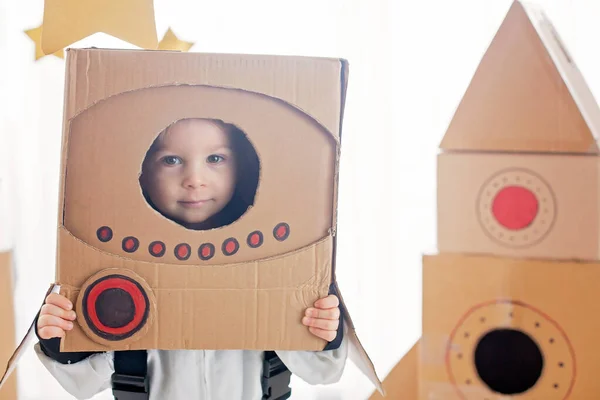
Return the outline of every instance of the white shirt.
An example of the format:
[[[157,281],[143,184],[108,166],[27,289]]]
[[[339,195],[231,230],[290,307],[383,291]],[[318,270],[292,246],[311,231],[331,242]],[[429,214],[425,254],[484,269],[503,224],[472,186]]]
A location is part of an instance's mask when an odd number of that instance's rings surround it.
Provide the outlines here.
[[[263,355],[263,351],[235,350],[148,350],[148,374],[150,381],[150,400],[260,400],[262,396],[261,382]],[[77,399],[88,399],[103,391],[111,388],[111,376],[114,372],[113,352],[95,354],[79,362],[71,364],[62,364],[48,357],[42,351],[38,342],[34,347],[36,353],[43,364],[65,390]],[[347,335],[344,331],[343,341],[337,350],[317,352],[307,351],[277,351],[278,356],[292,373],[309,384],[328,384],[338,382],[343,373],[348,353]]]

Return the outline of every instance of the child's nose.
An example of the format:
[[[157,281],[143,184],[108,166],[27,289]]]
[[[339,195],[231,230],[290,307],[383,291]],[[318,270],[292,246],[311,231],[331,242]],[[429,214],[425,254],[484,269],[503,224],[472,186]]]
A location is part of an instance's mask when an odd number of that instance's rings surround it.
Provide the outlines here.
[[[189,167],[186,171],[184,179],[182,183],[184,187],[189,188],[195,188],[203,186],[206,186],[206,174],[203,168],[199,167]]]

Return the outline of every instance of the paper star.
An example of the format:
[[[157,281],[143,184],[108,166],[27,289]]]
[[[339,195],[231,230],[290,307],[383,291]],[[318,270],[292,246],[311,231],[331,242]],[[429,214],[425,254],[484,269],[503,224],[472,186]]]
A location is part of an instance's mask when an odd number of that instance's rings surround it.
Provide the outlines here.
[[[95,33],[101,32],[115,37],[145,49],[155,49],[158,43],[155,20],[153,0],[45,0],[43,24],[44,28],[41,45],[44,53],[49,54],[66,47]]]
[[[169,27],[167,31],[161,41],[159,42],[158,47],[159,50],[176,50],[186,52],[196,43],[192,42],[188,42],[180,40],[174,33],[170,27]]]
[[[41,45],[41,39],[42,35],[43,25],[38,26],[38,27],[24,31],[35,44],[35,59],[36,61],[48,55],[43,52]],[[65,50],[61,49],[51,54],[59,58],[64,59],[64,51]]]

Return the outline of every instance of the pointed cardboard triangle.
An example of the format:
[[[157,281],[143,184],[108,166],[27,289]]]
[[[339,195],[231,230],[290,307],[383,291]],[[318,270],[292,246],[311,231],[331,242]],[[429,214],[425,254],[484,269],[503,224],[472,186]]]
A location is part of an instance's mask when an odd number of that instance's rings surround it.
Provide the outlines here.
[[[580,72],[565,49],[552,25],[542,12],[516,0],[512,5],[477,69],[440,145],[443,150],[501,151],[520,152],[600,153],[597,140],[600,129],[600,111]]]
[[[415,400],[419,398],[419,382],[418,378],[419,362],[419,352],[420,338],[393,368],[389,373],[383,382],[383,386],[385,390],[385,396],[376,391],[370,396],[368,400],[399,399]]]

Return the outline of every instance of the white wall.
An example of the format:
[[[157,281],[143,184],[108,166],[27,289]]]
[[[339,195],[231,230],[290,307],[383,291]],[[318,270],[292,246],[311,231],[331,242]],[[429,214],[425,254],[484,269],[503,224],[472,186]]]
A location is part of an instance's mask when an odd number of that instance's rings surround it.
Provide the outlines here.
[[[344,127],[340,215],[339,281],[362,340],[383,378],[420,334],[421,294],[420,253],[435,250],[435,156],[439,140],[484,51],[510,5],[510,0],[418,0],[306,0],[299,2],[280,0],[223,0],[219,1],[155,0],[160,35],[170,24],[182,39],[198,42],[192,51],[296,54],[345,57],[351,61],[350,86]],[[4,146],[0,146],[0,175],[9,171],[14,229],[7,233],[16,246],[17,283],[16,292],[18,337],[22,336],[36,313],[48,284],[54,280],[55,232],[62,107],[63,61],[51,56],[33,63],[33,45],[23,31],[41,23],[43,0],[0,0],[0,128]],[[600,55],[596,39],[600,36],[600,3],[594,0],[541,0],[597,97],[600,90]],[[294,379],[295,399],[366,399],[373,389],[350,363],[340,384],[313,388]],[[66,399],[70,398],[53,380],[29,350],[22,360],[18,371],[21,399]],[[117,40],[98,33],[75,46],[132,47]],[[111,399],[108,391],[97,399]]]

